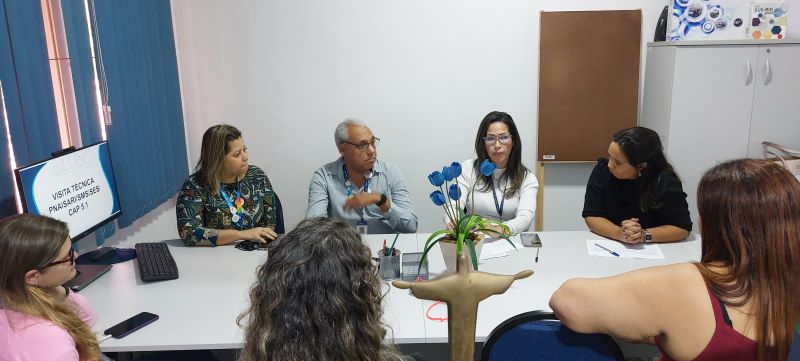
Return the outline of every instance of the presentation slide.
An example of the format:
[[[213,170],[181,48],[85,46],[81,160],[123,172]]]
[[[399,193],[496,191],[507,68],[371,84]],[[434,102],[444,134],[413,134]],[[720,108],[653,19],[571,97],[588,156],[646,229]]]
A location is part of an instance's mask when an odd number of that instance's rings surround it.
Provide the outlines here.
[[[120,212],[109,152],[107,143],[103,142],[95,145],[86,147],[65,155],[19,169],[19,179],[27,213],[34,214],[47,215],[66,222],[70,229],[70,236],[73,237],[86,231]]]

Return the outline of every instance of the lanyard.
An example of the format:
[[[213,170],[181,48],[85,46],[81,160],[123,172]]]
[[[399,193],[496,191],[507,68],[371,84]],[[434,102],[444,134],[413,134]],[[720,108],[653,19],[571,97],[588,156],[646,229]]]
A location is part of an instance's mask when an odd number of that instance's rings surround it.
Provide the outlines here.
[[[243,200],[241,197],[240,184],[237,182],[236,190],[233,198],[224,191],[224,189],[221,183],[220,188],[220,193],[222,197],[228,206],[232,216],[231,220],[236,224],[237,228],[241,229],[242,224],[243,204]]]
[[[503,208],[504,208],[505,192],[507,189],[508,184],[506,184],[506,186],[501,195],[501,200],[499,203],[497,198],[495,189],[494,180],[492,180],[492,189],[495,206],[499,216],[502,218]]]
[[[345,181],[344,185],[348,187],[348,197],[352,196],[354,192],[353,191],[353,185],[350,181],[348,173],[345,164],[342,165],[343,174]],[[362,190],[359,191],[362,193],[368,193],[369,188],[369,184],[371,180],[371,176],[367,177],[365,176],[364,184],[363,185]]]

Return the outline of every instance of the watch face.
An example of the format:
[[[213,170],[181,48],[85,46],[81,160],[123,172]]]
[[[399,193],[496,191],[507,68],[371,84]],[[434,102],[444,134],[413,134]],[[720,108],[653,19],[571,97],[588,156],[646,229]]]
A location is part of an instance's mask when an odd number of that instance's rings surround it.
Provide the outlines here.
[[[652,236],[650,232],[648,231],[646,231],[644,237],[645,241],[649,242],[650,241],[652,240]]]

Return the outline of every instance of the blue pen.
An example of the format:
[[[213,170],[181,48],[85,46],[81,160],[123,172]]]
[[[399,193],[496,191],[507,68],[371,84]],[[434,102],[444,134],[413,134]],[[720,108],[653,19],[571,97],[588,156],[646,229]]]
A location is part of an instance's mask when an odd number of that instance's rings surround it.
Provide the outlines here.
[[[613,255],[617,257],[621,257],[620,256],[618,253],[611,250],[603,246],[596,243],[595,244],[596,246],[606,251],[607,251]]]

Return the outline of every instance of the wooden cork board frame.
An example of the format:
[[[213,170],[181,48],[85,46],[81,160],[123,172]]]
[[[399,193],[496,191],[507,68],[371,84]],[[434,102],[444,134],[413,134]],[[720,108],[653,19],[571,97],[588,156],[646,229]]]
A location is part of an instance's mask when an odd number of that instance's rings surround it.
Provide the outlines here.
[[[539,75],[538,161],[593,161],[606,155],[611,135],[618,130],[636,125],[638,110],[638,95],[641,40],[641,10],[541,12]]]
[[[540,186],[537,196],[535,230],[543,231],[544,217],[544,183],[545,163],[595,162],[597,158],[607,156],[607,148],[612,134],[616,131],[637,125],[639,75],[641,44],[641,10],[636,10],[607,11],[543,12],[540,15],[539,104],[536,175]]]

